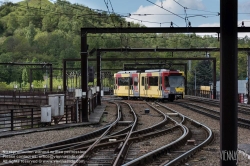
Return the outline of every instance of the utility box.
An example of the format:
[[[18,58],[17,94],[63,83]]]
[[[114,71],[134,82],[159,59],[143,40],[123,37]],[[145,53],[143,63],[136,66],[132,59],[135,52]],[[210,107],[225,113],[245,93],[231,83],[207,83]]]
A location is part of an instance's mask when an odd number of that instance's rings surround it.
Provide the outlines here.
[[[51,122],[51,106],[49,105],[45,105],[41,106],[41,122]]]
[[[75,89],[75,98],[81,98],[82,96],[82,89]]]
[[[151,111],[147,108],[143,111],[145,111],[145,113],[149,113]]]
[[[62,116],[64,115],[64,94],[58,94],[55,96],[58,96],[58,101],[59,115]]]
[[[93,95],[94,94],[96,93],[96,87],[92,87],[91,90]]]
[[[49,100],[48,104],[49,103],[50,106],[51,104],[51,115],[52,117],[57,116],[59,116],[59,100],[57,95],[53,94],[49,95],[48,96]]]
[[[51,113],[52,117],[61,116],[65,115],[64,114],[64,94],[50,94],[52,95],[48,95],[49,99],[49,105],[51,105]]]

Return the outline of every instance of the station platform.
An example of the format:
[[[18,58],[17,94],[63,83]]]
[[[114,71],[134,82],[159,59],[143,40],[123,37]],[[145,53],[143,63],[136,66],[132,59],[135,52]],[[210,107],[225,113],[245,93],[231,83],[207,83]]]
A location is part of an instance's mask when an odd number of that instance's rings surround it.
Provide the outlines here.
[[[51,126],[47,126],[39,128],[35,128],[22,130],[8,131],[4,131],[0,132],[0,138],[9,137],[17,135],[26,134],[34,132],[40,132],[52,130],[59,130],[71,127],[78,127],[92,125],[98,125],[102,116],[104,111],[105,111],[106,106],[104,105],[98,105],[94,110],[89,116],[89,122],[74,123],[53,125]]]

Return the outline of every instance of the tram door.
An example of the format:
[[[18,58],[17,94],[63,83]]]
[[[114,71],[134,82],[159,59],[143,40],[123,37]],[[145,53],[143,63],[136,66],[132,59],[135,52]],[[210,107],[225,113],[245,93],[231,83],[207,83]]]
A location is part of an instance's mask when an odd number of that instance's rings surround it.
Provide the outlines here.
[[[129,77],[129,96],[133,96],[133,78],[131,77]]]
[[[145,76],[144,86],[145,92],[144,90],[144,95],[147,96],[148,92],[148,78],[149,77]]]
[[[132,96],[139,96],[139,92],[138,89],[139,91],[138,86],[138,74],[134,73],[136,74],[132,74],[132,77],[130,77],[129,86],[129,95]]]
[[[138,87],[139,81],[138,74],[136,73],[134,74],[132,74],[132,78],[133,84],[132,82],[131,88],[133,96],[139,96],[139,85]]]
[[[160,98],[162,95],[162,77],[160,75],[159,77],[158,81],[159,80],[158,84],[159,88],[158,89],[158,94]]]
[[[118,82],[118,78],[115,77],[114,80],[114,86],[113,91],[114,89],[114,96],[117,92],[117,88]]]

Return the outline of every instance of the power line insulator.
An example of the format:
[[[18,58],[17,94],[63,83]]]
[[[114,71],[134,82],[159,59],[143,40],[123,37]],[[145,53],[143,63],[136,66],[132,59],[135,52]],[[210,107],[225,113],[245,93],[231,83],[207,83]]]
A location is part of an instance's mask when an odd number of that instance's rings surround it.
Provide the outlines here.
[[[171,22],[170,25],[170,27],[173,27],[173,22]]]
[[[242,23],[241,27],[246,27],[244,25],[244,21],[242,21]]]

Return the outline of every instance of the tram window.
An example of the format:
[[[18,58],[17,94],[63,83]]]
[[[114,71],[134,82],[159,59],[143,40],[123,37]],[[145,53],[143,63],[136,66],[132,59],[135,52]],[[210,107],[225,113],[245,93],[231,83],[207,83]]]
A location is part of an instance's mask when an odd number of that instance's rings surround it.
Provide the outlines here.
[[[158,86],[158,77],[149,77],[149,85],[152,86]]]
[[[131,78],[127,77],[119,77],[118,80],[118,85],[121,86],[128,86],[129,84],[129,79]]]
[[[184,87],[184,77],[182,76],[169,76],[169,81],[170,87]]]
[[[141,81],[141,85],[144,86],[144,77],[142,77]]]
[[[165,84],[164,83],[165,87],[169,87],[170,85],[169,84],[169,80],[168,76],[165,76],[164,82]]]

